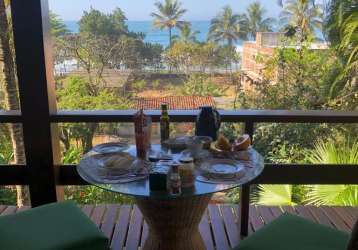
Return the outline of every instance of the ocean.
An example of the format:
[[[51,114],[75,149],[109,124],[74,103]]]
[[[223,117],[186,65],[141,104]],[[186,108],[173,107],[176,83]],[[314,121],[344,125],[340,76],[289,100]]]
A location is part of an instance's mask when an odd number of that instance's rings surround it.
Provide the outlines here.
[[[167,30],[160,30],[154,28],[151,21],[127,21],[128,29],[133,32],[141,32],[145,34],[145,42],[152,43],[156,43],[160,44],[166,48],[169,44],[169,36]],[[197,36],[198,41],[203,42],[207,40],[207,36],[209,31],[210,21],[191,21],[192,30],[199,31],[199,33]],[[78,33],[79,27],[77,21],[65,21],[65,24],[70,31],[74,33]],[[173,35],[179,35],[179,30],[174,28]],[[237,46],[241,47],[243,41],[238,41]]]

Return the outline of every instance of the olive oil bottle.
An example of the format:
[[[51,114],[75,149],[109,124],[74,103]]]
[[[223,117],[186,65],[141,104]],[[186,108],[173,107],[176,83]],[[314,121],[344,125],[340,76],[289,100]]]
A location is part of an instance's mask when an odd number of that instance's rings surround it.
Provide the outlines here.
[[[161,111],[160,124],[160,128],[161,142],[165,141],[165,140],[169,139],[169,129],[170,121],[168,113],[168,105],[164,103],[162,104],[161,105]]]

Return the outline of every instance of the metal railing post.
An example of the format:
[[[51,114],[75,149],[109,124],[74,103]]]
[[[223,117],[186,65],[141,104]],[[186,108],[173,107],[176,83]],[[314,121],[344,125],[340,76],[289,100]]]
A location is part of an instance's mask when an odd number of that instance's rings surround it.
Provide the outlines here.
[[[240,229],[240,233],[242,237],[246,237],[248,235],[249,225],[249,218],[250,198],[250,184],[246,184],[241,187],[240,198],[239,211]],[[245,124],[245,133],[249,135],[251,139],[252,140],[253,140],[254,128],[254,122],[250,121],[246,121]]]

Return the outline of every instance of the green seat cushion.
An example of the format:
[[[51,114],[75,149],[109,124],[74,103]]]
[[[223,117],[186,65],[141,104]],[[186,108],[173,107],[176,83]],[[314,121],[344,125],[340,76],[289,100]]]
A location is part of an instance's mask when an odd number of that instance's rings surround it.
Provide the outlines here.
[[[282,215],[276,220],[257,231],[247,238],[243,240],[235,250],[345,250],[347,246],[349,238],[348,234],[313,222],[287,213]]]
[[[108,240],[91,220],[72,202],[67,201],[65,202],[50,204],[35,208],[16,214],[4,216],[0,216],[0,249],[9,250],[108,250]]]

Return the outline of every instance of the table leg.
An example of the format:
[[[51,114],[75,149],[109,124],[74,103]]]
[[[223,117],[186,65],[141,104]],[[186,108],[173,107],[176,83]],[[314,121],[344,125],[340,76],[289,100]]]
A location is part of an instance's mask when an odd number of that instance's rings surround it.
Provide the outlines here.
[[[205,250],[205,246],[198,229],[198,226],[212,196],[211,194],[207,195],[180,198],[169,200],[162,200],[143,198],[136,198],[136,202],[144,217],[149,227],[149,234],[144,246],[143,250]]]

